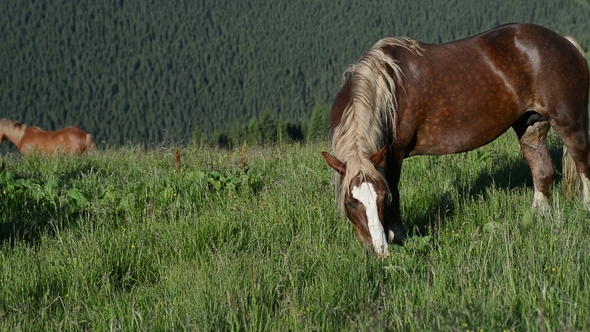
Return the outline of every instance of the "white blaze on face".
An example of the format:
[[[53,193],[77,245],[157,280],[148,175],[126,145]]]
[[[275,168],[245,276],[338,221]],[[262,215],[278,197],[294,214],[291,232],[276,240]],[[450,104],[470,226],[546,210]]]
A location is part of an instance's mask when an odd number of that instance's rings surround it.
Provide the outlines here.
[[[377,196],[374,187],[371,183],[364,182],[358,187],[354,187],[351,192],[353,197],[364,205],[365,208],[369,231],[371,236],[373,247],[376,253],[382,255],[388,253],[387,246],[387,242],[384,229],[379,218],[377,203]]]

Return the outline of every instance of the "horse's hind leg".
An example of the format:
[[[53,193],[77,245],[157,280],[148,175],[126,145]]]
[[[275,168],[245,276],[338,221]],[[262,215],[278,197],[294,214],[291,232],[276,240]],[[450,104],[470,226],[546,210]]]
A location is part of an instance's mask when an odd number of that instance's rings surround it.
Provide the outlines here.
[[[564,144],[567,148],[567,151],[574,162],[581,181],[582,187],[583,201],[587,210],[590,210],[590,143],[586,132],[583,125],[578,125],[580,126],[569,127],[565,129],[560,127],[553,126],[562,139]],[[564,162],[569,158],[564,155]],[[567,168],[571,166],[563,166]]]
[[[542,214],[549,210],[549,197],[555,176],[555,168],[551,159],[549,150],[546,142],[548,130],[550,129],[550,125],[545,119],[531,123],[530,119],[523,119],[513,126],[514,129],[519,139],[520,146],[524,156],[530,167],[532,174],[534,186],[534,198],[532,204],[533,208],[537,208]]]

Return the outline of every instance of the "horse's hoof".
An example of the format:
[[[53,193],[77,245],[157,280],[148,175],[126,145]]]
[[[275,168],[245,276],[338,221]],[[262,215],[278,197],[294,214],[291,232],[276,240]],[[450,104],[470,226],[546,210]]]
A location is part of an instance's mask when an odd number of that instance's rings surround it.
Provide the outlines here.
[[[384,260],[390,256],[390,252],[387,250],[382,253],[378,254],[378,258],[382,260]]]
[[[394,229],[390,229],[388,232],[388,239],[389,243],[393,243],[397,245],[403,246],[403,243],[406,237],[406,232],[404,228],[403,227],[398,227]]]

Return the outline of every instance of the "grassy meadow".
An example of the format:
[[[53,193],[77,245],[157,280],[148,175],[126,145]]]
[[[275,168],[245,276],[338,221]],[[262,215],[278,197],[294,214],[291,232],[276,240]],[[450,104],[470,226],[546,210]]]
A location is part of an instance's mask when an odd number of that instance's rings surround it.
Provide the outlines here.
[[[472,152],[441,157],[415,157],[405,160],[401,184],[403,217],[410,236],[404,247],[390,246],[391,256],[382,261],[362,250],[348,221],[335,210],[330,170],[319,153],[330,148],[329,141],[300,145],[283,144],[267,148],[244,147],[228,151],[190,146],[179,148],[163,146],[147,150],[133,147],[100,150],[80,157],[3,155],[4,168],[0,175],[0,331],[384,331],[567,331],[590,330],[590,223],[579,199],[562,191],[558,180],[552,198],[553,212],[542,218],[531,211],[532,179],[512,131],[488,146]],[[560,165],[561,142],[551,135],[552,152]]]

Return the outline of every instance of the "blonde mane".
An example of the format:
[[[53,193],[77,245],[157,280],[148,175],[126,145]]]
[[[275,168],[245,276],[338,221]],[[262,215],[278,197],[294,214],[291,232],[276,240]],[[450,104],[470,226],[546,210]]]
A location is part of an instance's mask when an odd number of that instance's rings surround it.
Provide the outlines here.
[[[26,130],[27,126],[18,122],[10,120],[4,118],[0,120],[0,132],[7,138],[12,141],[15,145],[19,144]]]
[[[340,208],[344,210],[344,198],[348,191],[351,181],[358,176],[367,179],[384,180],[383,175],[377,171],[368,158],[391,142],[395,134],[397,123],[397,109],[396,86],[402,86],[402,80],[403,72],[394,59],[384,52],[384,47],[402,47],[420,56],[423,50],[418,42],[407,37],[388,37],[380,40],[372,47],[365,52],[356,65],[349,66],[343,74],[343,79],[350,73],[351,87],[351,94],[350,101],[342,115],[342,122],[334,129],[333,136],[332,152],[335,157],[346,164],[346,173],[344,177],[335,172],[336,195]]]
[[[565,38],[572,43],[581,54],[585,56],[585,53],[583,49],[579,43],[571,36],[564,36],[564,38]]]

